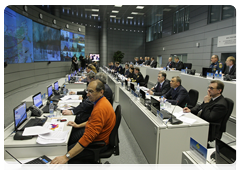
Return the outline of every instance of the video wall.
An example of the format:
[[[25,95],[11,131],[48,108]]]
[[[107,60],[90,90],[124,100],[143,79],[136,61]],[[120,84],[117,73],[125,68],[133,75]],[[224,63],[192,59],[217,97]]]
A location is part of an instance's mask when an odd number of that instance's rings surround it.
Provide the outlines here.
[[[78,58],[81,56],[85,56],[85,35],[82,35],[62,30],[55,29],[35,22],[30,19],[26,17],[21,15],[7,7],[6,7],[4,11],[4,62],[7,62],[8,64],[19,63],[26,63],[42,61],[71,61],[72,56],[76,56]]]

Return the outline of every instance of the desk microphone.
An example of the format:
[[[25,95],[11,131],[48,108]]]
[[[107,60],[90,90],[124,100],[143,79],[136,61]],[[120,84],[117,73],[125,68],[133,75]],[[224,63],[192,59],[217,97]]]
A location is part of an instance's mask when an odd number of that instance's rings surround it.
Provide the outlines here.
[[[171,117],[169,121],[172,123],[170,124],[179,124],[184,123],[182,121],[176,118],[173,114],[174,111],[178,103],[178,100],[172,112]]]

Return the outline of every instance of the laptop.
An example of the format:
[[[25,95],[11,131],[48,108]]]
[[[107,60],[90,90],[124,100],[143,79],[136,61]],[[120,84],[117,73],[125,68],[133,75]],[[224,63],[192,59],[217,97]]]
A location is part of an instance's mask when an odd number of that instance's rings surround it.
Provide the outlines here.
[[[25,129],[27,127],[35,126],[37,125],[41,126],[46,122],[44,121],[43,123],[42,119],[36,118],[32,119],[28,119],[27,116],[26,106],[26,102],[24,102],[22,103],[13,109],[14,119],[14,123],[15,131],[21,131]]]
[[[146,94],[144,90],[140,89],[140,95],[141,95],[140,99],[140,103],[141,103],[145,106],[146,103],[150,104],[151,102],[151,100],[146,98]]]
[[[58,82],[57,80],[54,84],[54,88],[57,92],[59,89],[59,87]]]
[[[21,162],[6,150],[5,150],[10,156],[21,164],[22,169],[27,170],[49,170],[48,167],[50,163],[52,160],[46,156],[45,155],[41,156],[38,158],[32,160],[28,162],[23,164],[22,162]],[[61,166],[56,169],[58,170],[62,169],[62,166]]]
[[[50,85],[47,87],[48,99],[49,100],[55,101],[59,101],[60,97],[61,98],[60,94],[59,96],[53,96],[53,92],[52,85]]]
[[[43,111],[43,113],[49,113],[49,104],[46,104],[44,107],[43,104],[41,96],[41,92],[40,92],[36,94],[32,97],[33,101],[33,104],[37,107]],[[56,104],[55,106],[54,104],[54,111],[57,107]]]
[[[206,77],[207,76],[207,72],[213,73],[212,72],[212,68],[208,68],[204,67],[202,69],[202,77]]]
[[[134,91],[135,93],[135,88],[133,83],[130,83],[130,89]]]
[[[160,110],[160,101],[159,101],[153,97],[151,95],[151,111],[156,117],[157,115],[157,110],[161,111]]]
[[[129,91],[130,89],[128,87],[128,82],[129,81],[125,80],[125,89]]]

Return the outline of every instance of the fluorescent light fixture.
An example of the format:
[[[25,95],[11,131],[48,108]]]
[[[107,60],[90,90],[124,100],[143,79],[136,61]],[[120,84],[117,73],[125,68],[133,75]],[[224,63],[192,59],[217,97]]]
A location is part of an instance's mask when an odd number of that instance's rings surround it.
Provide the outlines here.
[[[110,15],[111,18],[116,18],[116,16],[114,15]]]
[[[115,7],[122,7],[122,5],[115,5]]]
[[[139,13],[137,12],[133,12],[130,14],[136,15]]]
[[[133,17],[127,17],[127,19],[133,19]]]
[[[112,9],[112,13],[119,13],[119,11],[113,10]]]
[[[167,8],[166,8],[162,11],[171,11],[171,9]]]
[[[145,7],[143,6],[138,6],[135,8],[139,9],[143,9]]]
[[[99,15],[97,14],[92,14],[93,17],[97,17]]]
[[[92,11],[97,12],[100,10],[98,9],[92,9]]]

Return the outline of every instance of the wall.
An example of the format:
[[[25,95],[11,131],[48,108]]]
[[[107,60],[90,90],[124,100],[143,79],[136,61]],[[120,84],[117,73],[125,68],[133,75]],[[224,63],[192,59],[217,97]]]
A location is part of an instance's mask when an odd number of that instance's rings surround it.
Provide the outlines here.
[[[236,46],[223,47],[219,48],[217,46],[217,37],[232,34],[236,34],[236,18],[232,18],[211,24],[207,24],[208,12],[208,5],[202,6],[190,6],[190,24],[189,30],[174,35],[170,35],[171,31],[168,23],[172,23],[172,14],[164,15],[163,31],[163,38],[150,42],[146,43],[145,48],[146,52],[146,56],[155,57],[161,54],[163,58],[162,61],[164,67],[167,63],[168,57],[172,54],[180,54],[187,53],[188,58],[188,62],[193,64],[192,68],[200,73],[202,71],[202,67],[208,67],[210,64],[210,59],[213,54],[218,55],[221,59],[221,53],[232,53],[236,52]],[[200,43],[200,47],[196,47],[196,43]],[[165,51],[163,51],[163,47],[165,47]],[[164,27],[165,22],[167,26]]]

